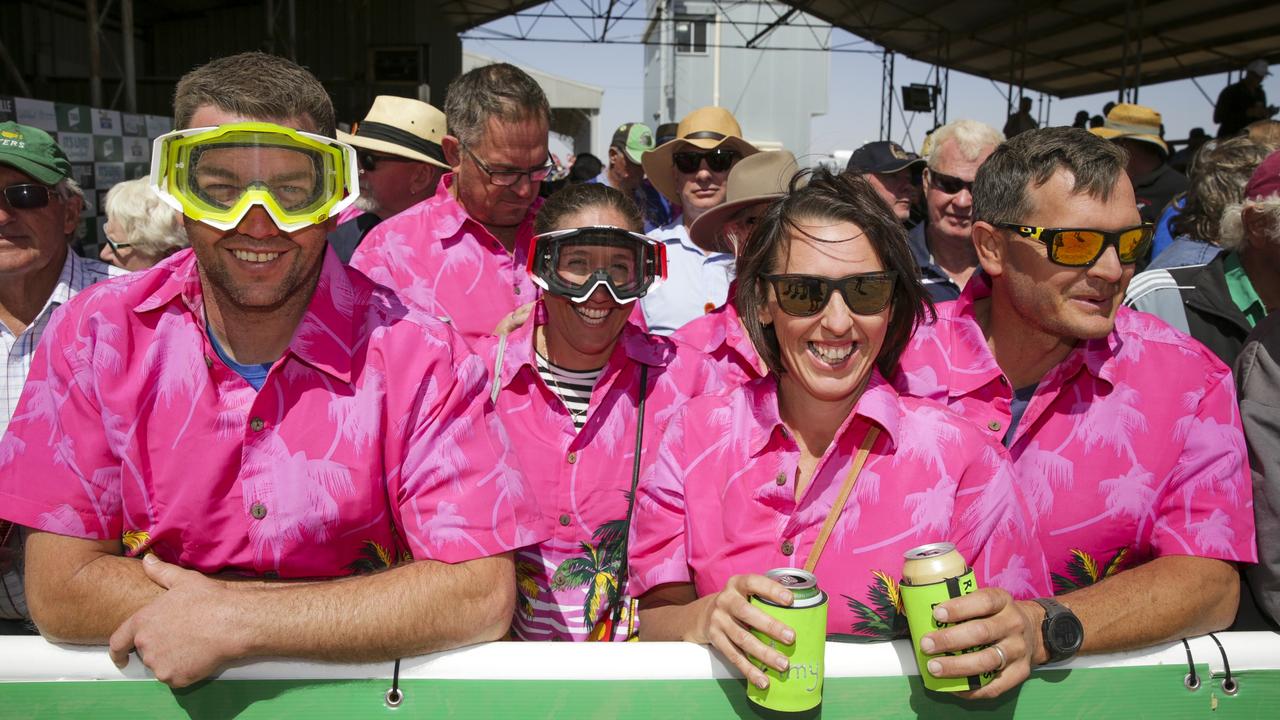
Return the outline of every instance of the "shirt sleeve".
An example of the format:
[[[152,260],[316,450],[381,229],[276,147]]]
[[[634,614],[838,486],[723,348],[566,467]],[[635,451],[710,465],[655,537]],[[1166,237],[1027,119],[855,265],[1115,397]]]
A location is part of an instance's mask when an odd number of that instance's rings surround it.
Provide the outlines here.
[[[410,348],[411,352],[436,354],[415,392],[414,407],[406,421],[400,471],[389,473],[394,508],[400,528],[415,558],[455,563],[499,554],[542,541],[550,534],[520,471],[510,444],[486,394],[487,376],[482,359],[472,353],[454,331],[440,324],[434,335],[448,339],[442,346]]]
[[[0,443],[0,517],[20,525],[62,535],[97,540],[121,537],[121,465],[109,449],[108,435],[123,429],[105,427],[96,399],[95,377],[91,363],[95,341],[92,324],[75,304],[56,309],[34,354],[31,370],[6,435]],[[82,333],[76,330],[80,323],[91,325]]]
[[[1018,487],[1006,449],[975,429],[967,445],[978,449],[960,474],[953,517],[953,525],[957,548],[975,570],[980,586],[1002,588],[1018,599],[1052,596],[1049,570],[1029,507]]]
[[[1181,440],[1182,446],[1158,500],[1152,533],[1152,547],[1156,556],[1183,555],[1206,557],[1235,562],[1257,562],[1257,556],[1251,482],[1244,439],[1233,380],[1225,366],[1213,359],[1205,386],[1199,391],[1187,394],[1183,401],[1195,411],[1175,424],[1174,442]]]
[[[653,588],[670,583],[691,583],[693,579],[688,563],[686,544],[686,510],[684,481],[685,475],[680,457],[684,444],[684,420],[688,414],[683,408],[675,413],[669,421],[653,466],[639,483],[628,543],[628,595],[638,598]]]

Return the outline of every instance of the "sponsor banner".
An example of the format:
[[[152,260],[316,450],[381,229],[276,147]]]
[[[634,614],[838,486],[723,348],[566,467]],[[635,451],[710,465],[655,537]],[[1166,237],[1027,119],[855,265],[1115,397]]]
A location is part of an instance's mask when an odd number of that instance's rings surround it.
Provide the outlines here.
[[[85,106],[62,103],[56,103],[57,127],[59,132],[78,133],[92,133],[94,126],[89,108]]]
[[[67,155],[69,160],[73,163],[90,163],[95,160],[94,137],[88,133],[59,132],[56,136],[57,141]]]
[[[0,122],[16,121],[16,112],[13,97],[0,95]]]
[[[15,115],[17,122],[39,128],[52,133],[58,131],[56,107],[54,102],[25,98],[15,98]]]
[[[118,111],[111,110],[93,109],[93,132],[97,135],[109,135],[120,136],[122,133],[122,126],[121,113]]]

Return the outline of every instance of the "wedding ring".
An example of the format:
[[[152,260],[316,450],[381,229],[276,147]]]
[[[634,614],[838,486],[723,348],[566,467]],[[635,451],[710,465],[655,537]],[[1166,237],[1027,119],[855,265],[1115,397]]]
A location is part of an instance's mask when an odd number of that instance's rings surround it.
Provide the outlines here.
[[[998,644],[994,644],[990,646],[999,656],[1000,662],[993,672],[998,673],[1005,669],[1007,663],[1007,659],[1005,654]]]

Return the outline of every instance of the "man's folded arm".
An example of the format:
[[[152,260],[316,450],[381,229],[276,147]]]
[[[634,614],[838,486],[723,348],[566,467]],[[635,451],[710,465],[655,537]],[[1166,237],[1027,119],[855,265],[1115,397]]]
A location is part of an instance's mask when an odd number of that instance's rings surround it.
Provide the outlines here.
[[[139,559],[124,557],[120,540],[97,541],[32,530],[26,538],[25,559],[25,587],[31,617],[46,638],[58,642],[85,644],[104,644],[120,623],[165,591],[148,578]]]

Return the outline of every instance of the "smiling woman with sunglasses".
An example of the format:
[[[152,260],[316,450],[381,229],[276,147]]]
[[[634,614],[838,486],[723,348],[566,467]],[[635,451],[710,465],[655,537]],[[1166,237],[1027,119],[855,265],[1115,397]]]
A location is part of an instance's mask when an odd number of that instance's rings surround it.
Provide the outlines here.
[[[1001,446],[939,404],[899,396],[886,381],[913,329],[933,312],[916,273],[902,226],[865,178],[818,171],[809,183],[770,208],[747,241],[738,260],[737,309],[770,374],[721,395],[695,398],[673,415],[654,471],[640,486],[631,544],[631,590],[640,596],[640,633],[643,640],[685,640],[712,644],[756,686],[769,681],[754,659],[785,672],[785,657],[743,628],[791,643],[794,631],[748,603],[752,595],[786,607],[792,593],[763,574],[774,567],[804,567],[830,596],[826,632],[874,642],[906,636],[906,622],[897,609],[897,577],[906,551],[927,543],[951,541],[976,571],[990,613],[972,626],[1001,644],[996,653],[1008,661],[1011,685],[1026,677],[1024,623],[1009,595],[1032,596],[1047,590],[1048,578]]]

